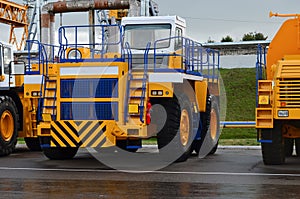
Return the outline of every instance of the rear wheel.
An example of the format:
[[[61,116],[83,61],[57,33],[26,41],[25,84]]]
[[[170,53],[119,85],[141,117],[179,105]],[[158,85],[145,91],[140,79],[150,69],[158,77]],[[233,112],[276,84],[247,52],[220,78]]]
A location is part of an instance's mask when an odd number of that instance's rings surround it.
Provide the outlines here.
[[[43,149],[44,155],[48,158],[52,160],[61,160],[72,159],[76,154],[78,150],[78,148],[74,147],[54,147],[50,148],[45,148]]]
[[[201,140],[195,140],[193,143],[193,149],[198,155],[205,139],[208,139],[206,143],[214,143],[214,146],[208,146],[212,148],[211,149],[208,153],[208,155],[212,155],[213,154],[217,151],[218,145],[218,140],[220,132],[219,117],[219,108],[218,103],[215,97],[210,95],[207,99],[206,112],[202,114],[201,115],[202,127],[201,136]],[[208,136],[210,137],[205,137]]]
[[[295,144],[296,148],[295,146],[296,150],[296,154],[299,158],[300,156],[300,138],[296,138],[295,140]]]
[[[5,156],[11,154],[15,148],[17,141],[18,117],[18,112],[16,106],[14,102],[11,97],[5,96],[0,96],[0,156]]]
[[[285,154],[286,157],[291,157],[293,153],[294,141],[294,139],[292,138],[284,138],[284,142]]]
[[[25,137],[27,138],[24,138],[26,144],[28,148],[32,151],[41,151],[41,148],[39,138]]]
[[[272,129],[261,129],[261,135],[263,140],[272,140],[272,143],[263,143],[261,144],[262,150],[262,155],[264,163],[264,164],[269,165],[276,165],[283,164],[285,161],[285,153],[284,140],[282,136],[280,123],[279,123],[275,121],[274,124],[274,128]]]
[[[182,95],[177,98],[175,97],[171,99],[160,100],[160,105],[163,106],[166,113],[166,120],[164,125],[160,132],[157,135],[158,147],[161,153],[169,157],[175,155],[179,157],[176,161],[179,162],[186,161],[190,155],[191,148],[191,144],[194,137],[193,134],[193,120],[191,103],[187,97]]]

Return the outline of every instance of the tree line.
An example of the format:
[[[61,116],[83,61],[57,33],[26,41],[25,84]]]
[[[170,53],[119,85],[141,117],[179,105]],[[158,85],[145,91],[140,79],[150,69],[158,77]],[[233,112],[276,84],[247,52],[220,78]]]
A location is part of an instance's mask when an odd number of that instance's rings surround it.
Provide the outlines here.
[[[244,34],[241,40],[242,41],[252,41],[261,40],[265,40],[269,37],[267,35],[266,37],[263,33],[257,32],[251,32]],[[233,42],[233,38],[231,36],[227,35],[228,36],[222,37],[221,42]],[[210,39],[206,42],[210,43],[214,43],[215,41]]]

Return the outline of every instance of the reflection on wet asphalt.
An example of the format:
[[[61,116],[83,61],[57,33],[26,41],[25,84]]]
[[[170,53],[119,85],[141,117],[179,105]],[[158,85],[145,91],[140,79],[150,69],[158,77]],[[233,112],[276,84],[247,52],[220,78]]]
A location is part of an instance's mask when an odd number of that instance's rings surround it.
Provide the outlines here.
[[[123,198],[127,199],[137,198],[141,199],[148,198],[226,198],[230,199],[235,198],[299,198],[300,192],[300,158],[293,157],[287,159],[287,164],[279,166],[266,166],[262,163],[260,150],[230,150],[219,150],[215,155],[202,159],[198,159],[195,155],[186,162],[173,164],[157,172],[143,173],[129,173],[113,170],[95,160],[90,154],[85,151],[80,151],[78,155],[72,160],[60,161],[51,161],[45,158],[41,152],[31,152],[20,150],[10,156],[0,158],[0,198],[28,198],[32,199],[39,198],[84,198]]]
[[[17,199],[30,198],[77,198],[81,199],[90,198],[122,198],[126,199],[139,198],[217,198],[226,198],[230,199],[235,198],[262,198],[260,199],[270,198],[270,193],[273,198],[299,198],[300,190],[292,186],[282,185],[250,185],[222,184],[186,183],[188,182],[146,182],[136,181],[132,182],[122,181],[113,181],[67,180],[31,180],[9,179],[2,179],[0,185],[0,194],[1,198],[13,198]]]

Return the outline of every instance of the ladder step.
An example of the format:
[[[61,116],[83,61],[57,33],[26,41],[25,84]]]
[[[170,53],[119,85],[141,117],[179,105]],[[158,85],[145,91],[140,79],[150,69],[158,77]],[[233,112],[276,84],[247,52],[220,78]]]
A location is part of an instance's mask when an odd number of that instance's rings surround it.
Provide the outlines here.
[[[43,108],[55,108],[56,110],[56,106],[43,106]]]
[[[53,83],[57,81],[56,79],[46,79],[46,82],[53,82]]]
[[[130,96],[130,98],[137,99],[144,99],[146,97],[142,96]]]
[[[45,90],[49,90],[56,91],[56,88],[45,88]]]
[[[130,87],[131,90],[143,90],[145,88],[141,87]]]
[[[147,79],[144,78],[132,78],[129,80],[136,81],[142,81]]]

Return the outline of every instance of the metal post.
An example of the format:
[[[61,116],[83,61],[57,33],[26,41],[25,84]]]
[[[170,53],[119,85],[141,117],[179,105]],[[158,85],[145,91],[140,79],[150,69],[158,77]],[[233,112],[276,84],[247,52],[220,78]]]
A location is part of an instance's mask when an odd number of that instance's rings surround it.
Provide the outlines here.
[[[89,10],[89,27],[90,25],[89,30],[89,41],[91,52],[92,58],[94,58],[95,41],[95,25],[94,27],[95,23],[95,13],[94,9],[90,9],[92,10]]]

